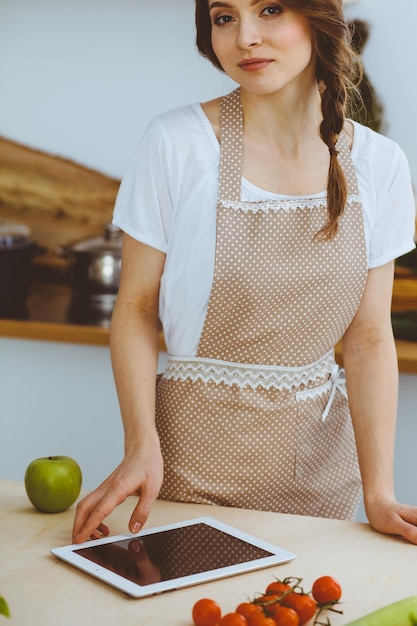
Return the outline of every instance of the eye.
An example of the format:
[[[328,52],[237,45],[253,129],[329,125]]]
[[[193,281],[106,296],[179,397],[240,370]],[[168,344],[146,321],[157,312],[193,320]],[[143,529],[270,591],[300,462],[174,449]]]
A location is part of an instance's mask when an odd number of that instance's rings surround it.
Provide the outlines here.
[[[234,20],[231,16],[227,15],[219,15],[214,17],[213,22],[214,24],[218,26],[222,26],[230,23]]]
[[[283,8],[281,6],[277,5],[273,5],[266,7],[261,13],[261,15],[265,15],[269,16],[278,15],[282,13],[283,12]]]

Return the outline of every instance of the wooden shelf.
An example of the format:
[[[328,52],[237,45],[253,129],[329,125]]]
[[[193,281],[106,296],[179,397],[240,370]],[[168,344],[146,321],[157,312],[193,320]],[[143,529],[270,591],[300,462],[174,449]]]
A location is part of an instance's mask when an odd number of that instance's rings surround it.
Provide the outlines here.
[[[109,331],[105,328],[75,325],[63,323],[12,320],[0,320],[0,336],[15,338],[74,343],[105,346],[109,344]]]
[[[74,343],[99,346],[109,346],[109,330],[108,326],[74,324],[67,322],[67,310],[71,297],[70,288],[64,284],[36,283],[28,301],[29,317],[25,320],[0,319],[0,337],[16,338],[38,340]],[[417,342],[396,340],[399,368],[402,373],[417,373]],[[162,331],[159,338],[159,347],[161,351],[167,351]],[[342,364],[342,355],[340,346],[336,346],[336,360]]]
[[[28,316],[25,320],[0,319],[0,337],[4,337],[74,343],[101,346],[109,346],[109,324],[104,322],[96,325],[70,323],[67,319],[67,313],[71,299],[71,291],[69,286],[63,283],[48,283],[40,282],[34,284],[27,302]],[[166,350],[163,334],[160,333],[160,351]]]
[[[19,320],[10,320],[0,319],[0,337],[37,340],[71,343],[100,346],[109,346],[109,329],[105,327],[93,326],[86,326],[73,324],[54,322],[42,322],[27,320],[23,321]],[[160,351],[166,351],[165,341],[161,331],[159,338],[159,347]]]

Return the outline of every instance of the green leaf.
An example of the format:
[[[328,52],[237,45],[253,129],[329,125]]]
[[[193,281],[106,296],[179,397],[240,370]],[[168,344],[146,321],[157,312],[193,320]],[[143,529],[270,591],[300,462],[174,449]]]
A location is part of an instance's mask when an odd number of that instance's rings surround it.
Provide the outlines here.
[[[10,617],[10,611],[7,603],[4,597],[0,596],[0,615],[3,615],[7,617]]]

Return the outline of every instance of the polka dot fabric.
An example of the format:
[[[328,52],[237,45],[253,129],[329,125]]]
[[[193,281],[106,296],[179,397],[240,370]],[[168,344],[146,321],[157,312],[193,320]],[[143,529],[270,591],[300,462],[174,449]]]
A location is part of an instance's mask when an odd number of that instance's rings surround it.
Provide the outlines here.
[[[365,241],[361,206],[358,201],[356,179],[346,139],[342,133],[339,141],[340,159],[348,180],[350,200],[339,223],[338,235],[329,242],[318,242],[313,238],[327,219],[326,207],[312,200],[311,207],[286,205],[284,201],[266,204],[242,203],[240,197],[243,136],[243,117],[239,89],[222,100],[221,121],[220,191],[217,213],[216,257],[213,284],[206,318],[197,353],[199,359],[267,366],[306,367],[332,349],[348,327],[359,305],[367,275]],[[160,494],[162,498],[345,519],[353,519],[360,499],[361,485],[347,400],[338,391],[326,421],[321,418],[329,398],[328,376],[290,390],[257,388],[198,380],[162,378],[157,386],[157,422],[165,463],[164,483]]]
[[[238,89],[223,101],[223,113],[220,180],[220,200],[237,201],[238,209],[218,203],[216,259],[213,286],[204,327],[197,354],[203,357],[258,364],[300,366],[317,360],[334,346],[346,330],[359,305],[366,277],[366,253],[361,206],[357,203],[349,204],[339,223],[339,232],[331,242],[320,242],[313,239],[327,220],[327,207],[313,202],[313,208],[288,209],[285,205],[292,201],[277,202],[276,209],[259,210],[259,204],[240,203],[242,136],[242,114],[239,94]],[[346,139],[342,134],[338,147],[351,195],[357,194],[356,179]]]
[[[164,463],[164,481],[160,495],[163,499],[317,516],[353,519],[360,499],[361,487],[351,424],[343,396],[338,395],[325,422],[320,419],[327,401],[326,396],[298,401],[295,392],[232,387],[205,383],[201,381],[175,381],[162,378],[158,387],[157,427],[160,434]]]

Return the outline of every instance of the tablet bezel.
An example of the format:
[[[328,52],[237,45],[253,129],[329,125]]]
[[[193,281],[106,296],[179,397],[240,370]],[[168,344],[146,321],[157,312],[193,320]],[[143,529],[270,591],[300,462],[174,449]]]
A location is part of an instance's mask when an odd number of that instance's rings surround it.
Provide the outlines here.
[[[226,524],[210,517],[200,517],[147,529],[136,535],[119,535],[95,540],[91,540],[81,544],[74,544],[50,549],[51,553],[63,561],[122,591],[132,597],[139,598],[198,584],[246,572],[273,566],[284,563],[296,558],[296,554]],[[182,577],[142,586],[127,579],[99,565],[76,553],[80,549],[132,539],[194,524],[205,524],[232,536],[272,553],[271,556]]]

